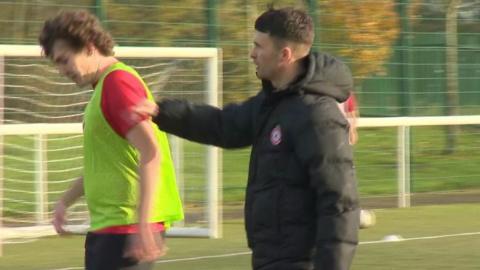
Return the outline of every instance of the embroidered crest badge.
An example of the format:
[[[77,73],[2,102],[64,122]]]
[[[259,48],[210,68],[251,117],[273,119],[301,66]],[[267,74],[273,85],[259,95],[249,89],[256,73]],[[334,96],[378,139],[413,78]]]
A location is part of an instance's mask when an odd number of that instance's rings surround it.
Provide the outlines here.
[[[276,125],[272,130],[270,134],[270,140],[273,146],[274,144],[275,146],[280,144],[282,140],[282,133],[281,129],[279,125]]]

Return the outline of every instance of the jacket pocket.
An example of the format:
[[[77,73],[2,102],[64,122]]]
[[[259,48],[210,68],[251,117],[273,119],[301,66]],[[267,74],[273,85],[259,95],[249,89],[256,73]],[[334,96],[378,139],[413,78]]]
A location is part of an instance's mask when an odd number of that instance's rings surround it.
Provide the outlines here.
[[[312,222],[315,218],[316,215],[315,210],[315,195],[314,190],[308,187],[304,187],[289,185],[285,185],[281,193],[279,205],[280,213],[279,211],[280,218],[280,222],[287,225],[292,224],[304,224]]]
[[[282,256],[301,257],[310,256],[313,251],[316,238],[316,223],[315,200],[315,196],[312,190],[307,187],[302,187],[285,185],[283,187],[278,206],[279,212],[278,216],[279,222],[280,233],[279,237],[284,238],[283,247],[280,251]]]
[[[251,235],[251,239],[254,243],[259,242],[263,242],[278,243],[281,239],[280,233],[279,212],[279,204],[281,187],[278,185],[263,187],[262,189],[253,191],[250,209],[250,216],[248,222]]]

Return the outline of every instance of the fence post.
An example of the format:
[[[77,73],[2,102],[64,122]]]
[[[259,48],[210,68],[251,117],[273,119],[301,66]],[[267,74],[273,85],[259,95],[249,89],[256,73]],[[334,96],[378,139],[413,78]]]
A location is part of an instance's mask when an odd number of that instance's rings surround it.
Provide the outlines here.
[[[397,4],[398,8],[398,12],[400,17],[401,29],[398,47],[396,48],[400,50],[400,74],[401,78],[400,83],[401,87],[400,102],[400,112],[402,116],[408,116],[411,114],[411,110],[412,102],[410,93],[413,88],[413,79],[414,73],[412,67],[412,54],[411,50],[412,46],[412,37],[410,24],[408,16],[408,9],[410,4],[410,0],[398,0]]]
[[[320,24],[317,0],[306,0],[307,4],[310,15],[312,18],[314,22],[314,45],[313,47],[317,50],[321,49],[320,48],[320,29],[321,25]]]
[[[35,135],[35,185],[36,207],[36,224],[39,225],[45,224],[48,218],[48,197],[47,174],[46,141],[46,135],[42,134],[37,134],[39,135]]]
[[[206,0],[207,10],[206,8],[207,26],[207,34],[208,46],[211,47],[217,47],[219,31],[218,28],[218,13],[217,9],[218,1],[216,0]]]
[[[398,180],[398,207],[402,208],[406,207],[410,207],[411,200],[410,195],[410,126],[398,126],[398,148],[397,152]]]
[[[3,209],[4,201],[3,203],[4,198],[3,194],[4,184],[4,156],[3,158],[4,152],[4,146],[3,139],[4,141],[3,135],[0,135],[0,232],[3,230]],[[0,55],[0,125],[3,125],[4,121],[4,87],[5,83],[4,78],[4,57]],[[0,233],[0,257],[3,255],[3,241],[2,237],[3,233]]]
[[[106,18],[105,13],[105,9],[102,0],[95,0],[95,4],[94,11],[96,15],[100,22],[104,23],[106,22],[104,22]]]

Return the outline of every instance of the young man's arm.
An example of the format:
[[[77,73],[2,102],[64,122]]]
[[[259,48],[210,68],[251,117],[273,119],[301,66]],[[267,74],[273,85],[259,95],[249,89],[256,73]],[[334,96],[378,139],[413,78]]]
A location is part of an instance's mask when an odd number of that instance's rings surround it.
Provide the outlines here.
[[[126,135],[128,142],[134,146],[140,153],[139,174],[140,191],[138,212],[139,220],[139,227],[138,244],[130,249],[131,255],[141,260],[152,261],[159,256],[162,252],[157,244],[149,223],[149,219],[154,199],[154,195],[159,177],[160,166],[159,166],[161,157],[156,138],[149,119],[141,122],[130,130]]]
[[[84,195],[83,176],[74,181],[72,185],[62,196],[55,206],[54,213],[53,221],[52,222],[55,229],[58,234],[63,234],[68,233],[64,230],[64,226],[66,221],[65,217],[67,208],[69,207],[81,197]]]
[[[129,116],[131,113],[130,109],[134,105],[147,98],[147,92],[140,80],[131,73],[121,70],[117,70],[112,72],[105,78],[103,86],[101,107],[105,118],[114,131],[120,136],[128,141],[139,153],[140,157],[138,165],[139,183],[140,190],[138,200],[138,221],[139,231],[138,235],[133,235],[130,240],[132,242],[130,246],[126,251],[125,256],[133,257],[141,261],[151,261],[160,255],[160,250],[150,226],[149,221],[154,200],[153,194],[155,194],[156,186],[159,180],[160,160],[160,152],[155,134],[149,117],[143,116],[132,120]]]
[[[313,107],[306,118],[309,121],[305,121],[297,128],[299,132],[295,138],[295,153],[299,158],[306,169],[309,177],[311,187],[316,193],[315,217],[316,221],[316,253],[314,259],[315,269],[346,270],[350,267],[358,241],[359,215],[359,209],[352,151],[348,141],[347,125],[346,120],[334,106],[338,106],[334,102],[326,103]],[[331,115],[335,112],[339,115]]]

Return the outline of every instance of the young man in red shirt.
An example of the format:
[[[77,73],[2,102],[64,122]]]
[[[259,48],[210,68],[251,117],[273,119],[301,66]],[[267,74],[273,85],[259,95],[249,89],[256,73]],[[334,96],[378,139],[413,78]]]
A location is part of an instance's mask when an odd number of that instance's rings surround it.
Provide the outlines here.
[[[86,237],[85,266],[87,270],[152,269],[154,260],[164,253],[162,234],[166,226],[184,217],[176,186],[173,166],[165,133],[160,131],[147,116],[140,116],[134,119],[129,117],[131,107],[143,99],[153,99],[147,87],[136,71],[121,62],[112,55],[114,42],[109,33],[102,28],[97,18],[85,11],[60,12],[56,17],[46,21],[39,38],[45,56],[51,59],[61,74],[75,82],[80,87],[93,86],[94,91],[84,113],[84,174],[74,182],[71,188],[67,190],[55,206],[53,224],[59,234],[66,233],[64,229],[66,209],[82,196],[85,196],[90,215],[90,230]]]

